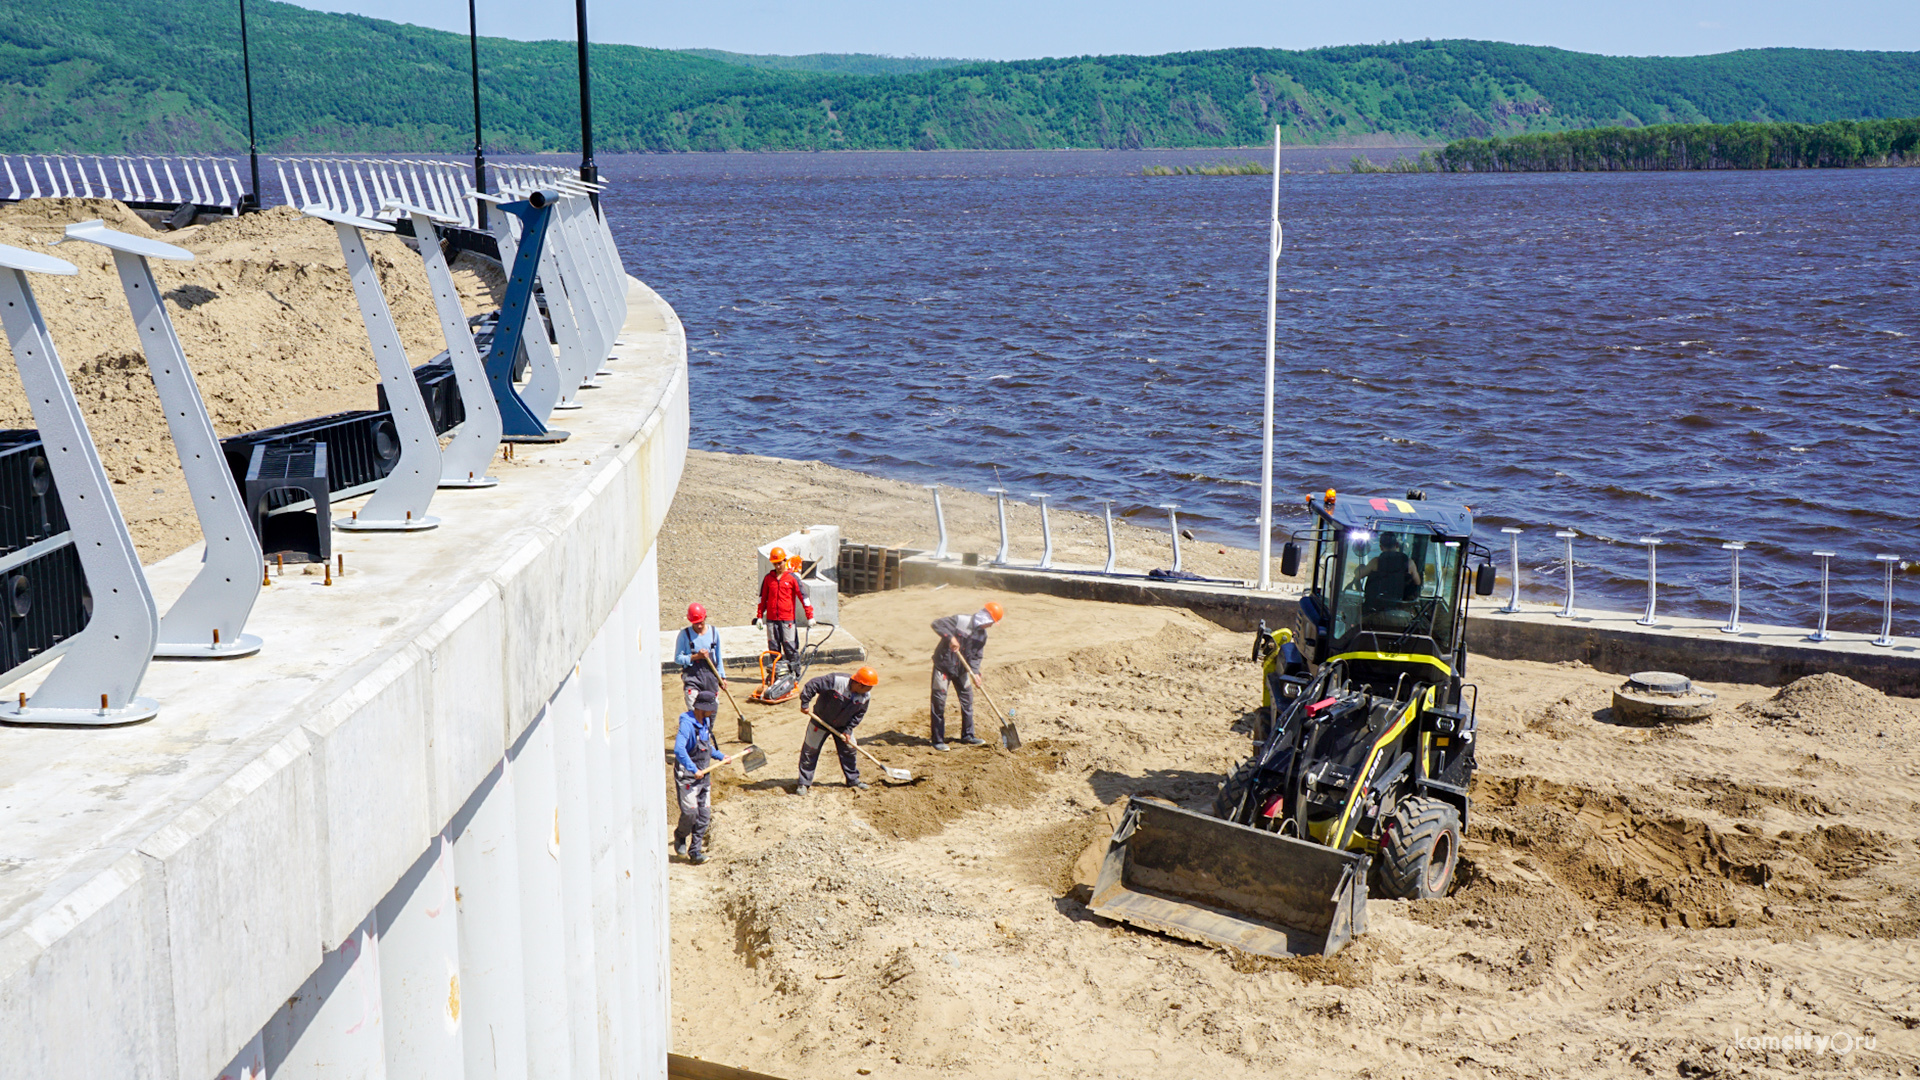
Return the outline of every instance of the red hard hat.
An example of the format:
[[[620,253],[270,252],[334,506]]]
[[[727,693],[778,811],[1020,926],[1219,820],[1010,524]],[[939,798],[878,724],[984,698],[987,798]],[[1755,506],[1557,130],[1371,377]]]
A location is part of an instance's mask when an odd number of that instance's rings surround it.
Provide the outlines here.
[[[687,622],[697,624],[705,621],[708,613],[702,604],[695,602],[688,605],[687,612]]]

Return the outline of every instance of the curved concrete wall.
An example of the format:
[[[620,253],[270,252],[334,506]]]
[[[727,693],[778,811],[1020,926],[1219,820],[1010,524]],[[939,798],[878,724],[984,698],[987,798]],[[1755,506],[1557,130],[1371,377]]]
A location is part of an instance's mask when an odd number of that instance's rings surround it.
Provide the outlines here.
[[[658,593],[653,544],[684,465],[689,427],[685,336],[674,312],[644,285],[630,281],[628,318],[603,385],[557,421],[574,434],[565,444],[521,448],[494,489],[439,491],[432,505],[441,527],[412,534],[336,534],[347,571],[334,581],[289,573],[263,592],[248,628],[267,642],[258,657],[224,662],[155,662],[143,690],[163,707],[153,722],[117,730],[0,729],[0,1077],[664,1077],[667,1044],[666,799],[659,758]],[[198,569],[197,548],[148,569],[163,608]]]

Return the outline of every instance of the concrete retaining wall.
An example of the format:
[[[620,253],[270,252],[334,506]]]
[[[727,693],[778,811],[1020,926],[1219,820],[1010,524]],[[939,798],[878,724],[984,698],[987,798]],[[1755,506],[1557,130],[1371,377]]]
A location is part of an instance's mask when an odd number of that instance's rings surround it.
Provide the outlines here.
[[[1653,626],[1640,626],[1634,614],[1586,609],[1569,618],[1558,617],[1554,606],[1528,603],[1517,613],[1499,613],[1500,600],[1477,597],[1468,619],[1468,648],[1481,656],[1549,662],[1582,661],[1600,670],[1625,674],[1647,670],[1672,670],[1700,680],[1780,685],[1809,674],[1832,671],[1893,695],[1920,697],[1920,638],[1896,638],[1892,647],[1872,646],[1864,634],[1838,634],[1827,643],[1808,642],[1802,628],[1747,625],[1734,634],[1723,633],[1717,620],[1660,617]],[[1306,629],[1298,607],[1302,587],[1286,583],[1265,594],[1239,583],[1159,582],[1144,578],[1049,572],[1019,567],[968,567],[957,561],[918,556],[901,560],[902,585],[950,584],[1114,602],[1184,607],[1229,629],[1250,631],[1263,620],[1272,628],[1289,627],[1301,635]]]
[[[567,417],[568,443],[521,450],[496,489],[438,492],[439,529],[415,534],[339,534],[348,571],[328,587],[318,577],[286,576],[264,591],[248,628],[267,641],[257,658],[218,662],[155,662],[142,691],[162,703],[156,720],[120,730],[0,729],[0,1077],[664,1077],[667,1045],[666,799],[659,760],[658,587],[652,545],[684,466],[688,428],[684,332],[668,305],[633,281],[629,317],[603,388]],[[199,568],[196,548],[148,569],[163,609]]]

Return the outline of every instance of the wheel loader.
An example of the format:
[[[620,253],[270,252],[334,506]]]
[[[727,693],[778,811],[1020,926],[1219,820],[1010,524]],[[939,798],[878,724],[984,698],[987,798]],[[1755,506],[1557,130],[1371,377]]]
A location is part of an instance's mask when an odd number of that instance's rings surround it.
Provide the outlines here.
[[[1255,752],[1222,782],[1211,817],[1155,800],[1130,798],[1108,848],[1088,907],[1100,916],[1161,932],[1271,957],[1334,953],[1365,928],[1366,897],[1419,898],[1443,896],[1451,889],[1470,803],[1468,789],[1474,765],[1476,690],[1463,681],[1468,593],[1490,596],[1495,584],[1490,551],[1474,541],[1471,509],[1409,493],[1406,499],[1342,497],[1330,490],[1307,501],[1313,521],[1282,548],[1282,572],[1297,575],[1304,545],[1311,550],[1307,591],[1299,603],[1307,648],[1295,649],[1284,633],[1260,629],[1255,650],[1268,698]]]

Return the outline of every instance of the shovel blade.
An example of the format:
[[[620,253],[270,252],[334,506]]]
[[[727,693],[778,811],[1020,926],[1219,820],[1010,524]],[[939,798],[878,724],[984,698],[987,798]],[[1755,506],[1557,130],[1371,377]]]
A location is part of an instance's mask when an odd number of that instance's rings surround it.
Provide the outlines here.
[[[737,741],[751,744],[755,742],[753,724],[742,715],[737,721]]]
[[[756,746],[752,746],[748,749],[743,758],[744,771],[750,773],[764,767],[768,762],[766,753]]]
[[[1022,744],[1017,728],[1010,719],[1000,727],[1000,735],[1003,747],[1009,751],[1018,750]]]
[[[1267,957],[1334,953],[1366,928],[1365,909],[1369,857],[1254,829],[1134,797],[1110,845],[1088,906],[1097,915],[1190,940],[1220,944]]]
[[[893,768],[889,767],[884,770],[888,779],[893,782],[904,783],[912,782],[913,778],[911,770]]]

